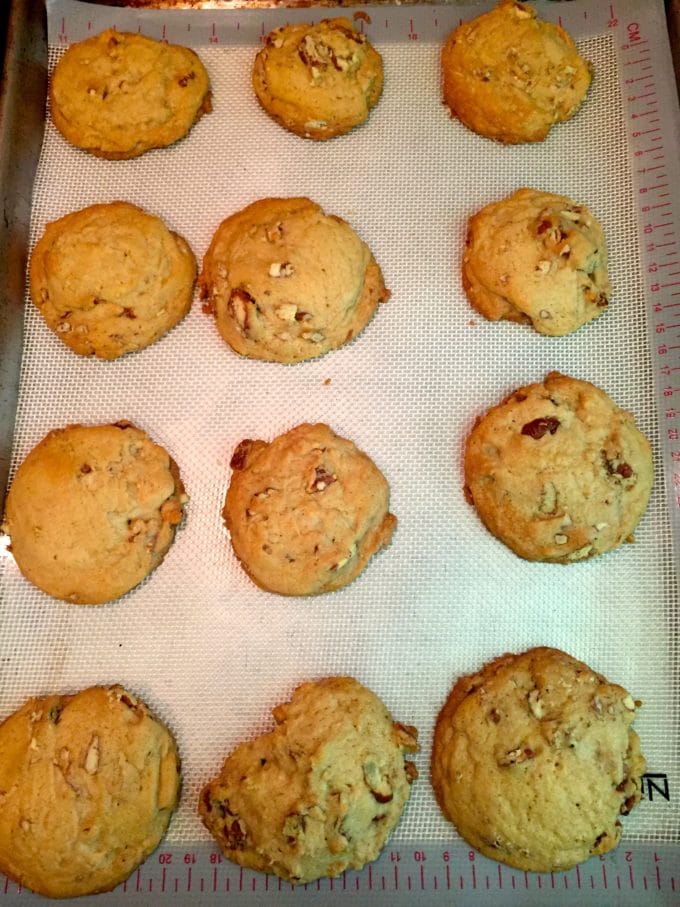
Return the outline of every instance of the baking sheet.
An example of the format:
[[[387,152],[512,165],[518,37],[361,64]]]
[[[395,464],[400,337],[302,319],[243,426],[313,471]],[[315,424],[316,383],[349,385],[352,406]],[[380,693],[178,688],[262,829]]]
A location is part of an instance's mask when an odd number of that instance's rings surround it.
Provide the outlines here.
[[[111,25],[197,46],[212,80],[214,109],[182,143],[129,162],[97,161],[68,146],[49,123],[34,189],[32,243],[48,221],[89,204],[124,198],[155,212],[189,241],[200,261],[220,220],[258,197],[303,194],[350,221],[372,248],[393,296],[355,343],[316,361],[289,367],[240,359],[225,346],[197,300],[185,322],[150,349],[112,364],[79,359],[59,343],[28,304],[13,469],[49,429],[72,422],[132,420],[168,449],[179,464],[190,498],[188,517],[163,565],[143,585],[118,602],[89,610],[54,601],[28,585],[7,553],[1,558],[0,714],[5,715],[31,695],[121,681],[145,699],[176,732],[184,764],[184,795],[167,837],[169,843],[207,840],[194,811],[198,790],[237,741],[270,727],[269,710],[305,678],[351,673],[381,696],[397,719],[421,729],[420,778],[394,840],[449,839],[456,834],[440,815],[428,784],[429,745],[435,716],[455,678],[502,652],[540,644],[560,646],[622,684],[645,703],[636,721],[651,771],[667,774],[671,791],[677,786],[680,730],[677,689],[677,578],[662,477],[633,544],[594,561],[566,566],[523,563],[488,534],[462,496],[461,446],[476,416],[516,387],[555,369],[595,382],[630,411],[659,451],[635,203],[613,35],[585,15],[578,30],[579,47],[595,64],[596,77],[583,110],[538,146],[505,148],[483,140],[450,119],[439,98],[439,48],[451,28],[481,7],[376,12],[365,30],[385,59],[385,94],[364,127],[329,143],[309,143],[284,132],[258,108],[248,81],[259,38],[275,25],[329,14],[312,10],[178,12],[115,10],[56,0],[48,3],[52,66],[66,43]],[[398,528],[392,543],[348,589],[311,599],[283,599],[254,588],[235,561],[220,519],[232,450],[243,437],[270,439],[302,421],[323,420],[368,452],[389,479]],[[466,220],[476,209],[524,185],[567,194],[591,207],[608,236],[614,297],[605,315],[570,338],[548,339],[516,325],[488,323],[470,309],[460,286],[459,270]],[[627,839],[678,841],[678,805],[658,798],[642,804],[624,823]],[[539,15],[556,20],[556,5],[537,3]],[[599,5],[573,0],[572,17]],[[640,18],[662,7],[640,1]]]

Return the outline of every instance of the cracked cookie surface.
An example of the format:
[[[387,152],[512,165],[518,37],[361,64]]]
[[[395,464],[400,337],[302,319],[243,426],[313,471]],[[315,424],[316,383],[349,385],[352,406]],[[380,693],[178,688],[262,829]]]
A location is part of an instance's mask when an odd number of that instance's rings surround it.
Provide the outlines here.
[[[88,688],[73,695],[54,695],[30,700],[0,725],[0,870],[18,883],[46,897],[68,898],[110,890],[123,881],[156,848],[165,832],[179,797],[180,763],[174,739],[166,727],[139,700],[121,686]]]
[[[646,769],[637,734],[630,728],[638,705],[631,695],[568,654],[553,648],[538,647],[516,655],[507,653],[484,666],[479,672],[457,680],[437,719],[432,752],[432,782],[441,809],[465,839],[485,855],[518,868],[538,872],[566,870],[596,854],[604,854],[618,845],[622,830],[619,817],[628,813],[641,798],[641,777]]]
[[[632,535],[647,506],[652,486],[654,469],[650,445],[635,424],[633,416],[616,405],[604,392],[590,383],[553,372],[542,382],[521,388],[480,418],[466,441],[464,466],[467,496],[488,529],[519,556],[529,560],[570,563],[606,552],[632,539]]]
[[[114,425],[73,425],[50,432],[27,456],[18,468],[7,497],[4,530],[10,537],[12,553],[23,576],[51,596],[78,604],[100,604],[118,598],[137,585],[160,564],[173,541],[177,525],[181,522],[186,497],[176,464],[162,447],[154,443],[144,432],[125,421]]]
[[[585,206],[577,204],[567,197],[523,187],[503,200],[485,206],[470,219],[462,269],[463,285],[471,304],[488,319],[529,323],[540,333],[553,336],[568,334],[602,314],[608,304],[611,290],[607,270],[607,247],[602,228]]]
[[[386,479],[372,461],[350,441],[338,436],[325,424],[302,424],[271,442],[244,440],[237,447],[231,460],[232,475],[223,511],[224,518],[235,554],[252,580],[266,590],[285,595],[311,595],[336,590],[350,583],[363,571],[371,557],[390,542],[397,520],[389,511],[389,488]]]
[[[544,139],[554,124],[568,119],[575,114],[585,97],[592,77],[590,64],[580,56],[571,37],[559,26],[540,20],[531,6],[514,0],[502,0],[495,9],[462,24],[449,36],[442,50],[443,93],[445,102],[452,114],[476,133],[504,143],[538,142]]]
[[[380,97],[383,85],[382,59],[364,35],[356,30],[348,18],[324,19],[315,25],[303,24],[282,26],[274,30],[266,37],[264,46],[256,56],[252,76],[252,84],[259,102],[265,111],[284,128],[304,138],[324,140],[346,133],[365,121]]]
[[[379,303],[389,298],[380,269],[367,246],[343,219],[324,213],[320,206],[306,198],[270,198],[257,201],[226,219],[218,228],[206,253],[199,281],[208,312],[214,314],[220,335],[237,353],[250,358],[289,363],[315,358],[356,338],[371,319]]]
[[[404,757],[418,750],[416,728],[395,723],[378,696],[350,677],[331,677],[298,686],[290,701],[272,710],[277,727],[271,732],[239,745],[227,758],[219,775],[205,786],[199,798],[199,814],[206,825],[227,858],[245,867],[276,874],[293,883],[305,883],[321,877],[336,877],[347,869],[358,869],[377,857],[400,818],[409,796],[411,782],[418,776],[415,764]]]
[[[52,75],[49,92],[51,117],[56,127],[68,142],[96,156],[108,159],[128,159],[136,157],[151,149],[165,147],[184,137],[199,118],[211,110],[209,77],[201,61],[194,50],[134,34],[108,29],[100,34],[71,45],[57,63]]]
[[[190,309],[196,275],[196,263],[193,253],[184,239],[167,228],[161,219],[127,202],[112,202],[79,210],[48,224],[32,252],[30,267],[30,291],[33,302],[49,327],[67,346],[80,355],[92,355],[109,360],[146,347],[161,337],[179,322]]]

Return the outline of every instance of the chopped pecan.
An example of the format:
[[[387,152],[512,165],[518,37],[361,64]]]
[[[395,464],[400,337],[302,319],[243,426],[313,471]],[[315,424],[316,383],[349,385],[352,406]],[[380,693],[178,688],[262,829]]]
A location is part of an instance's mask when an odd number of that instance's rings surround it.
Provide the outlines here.
[[[240,287],[232,290],[229,298],[228,307],[234,319],[245,334],[250,326],[250,312],[251,306],[257,307],[254,297],[243,288]]]
[[[534,717],[539,720],[545,716],[545,707],[543,701],[540,697],[539,689],[535,688],[529,692],[527,699],[528,701],[529,709]]]
[[[400,747],[407,752],[416,752],[420,749],[417,740],[418,732],[416,726],[405,725],[395,721],[394,727]]]
[[[387,803],[392,801],[394,795],[388,779],[384,777],[376,763],[369,759],[363,766],[363,774],[365,782],[375,800],[382,804]]]
[[[521,430],[521,434],[526,435],[536,440],[541,439],[546,433],[555,434],[560,424],[559,420],[553,417],[537,418],[525,424]]]
[[[269,267],[268,275],[275,278],[284,277],[289,277],[293,275],[294,271],[293,265],[289,262],[272,262]]]
[[[337,475],[330,473],[323,467],[317,466],[315,469],[315,476],[312,482],[309,490],[314,493],[323,491],[330,485],[337,481]]]
[[[99,738],[97,735],[93,735],[85,758],[84,767],[88,774],[93,775],[97,773],[99,767],[100,755]]]
[[[235,818],[230,815],[225,822],[224,829],[225,842],[228,849],[233,850],[243,850],[245,846],[247,834],[247,830],[245,824],[241,819]]]
[[[196,78],[194,71],[190,71],[188,74],[182,77],[178,80],[178,84],[182,87],[187,87],[188,83],[192,80]]]
[[[418,777],[418,770],[416,765],[413,761],[405,760],[404,765],[405,773],[409,784],[413,783]]]
[[[509,751],[497,760],[498,765],[504,767],[522,763],[534,757],[534,751],[528,747],[520,747]]]

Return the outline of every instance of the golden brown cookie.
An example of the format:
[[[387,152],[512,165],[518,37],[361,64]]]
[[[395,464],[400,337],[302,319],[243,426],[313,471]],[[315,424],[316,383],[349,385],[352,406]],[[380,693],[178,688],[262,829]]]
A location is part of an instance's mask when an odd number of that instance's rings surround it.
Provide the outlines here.
[[[272,710],[277,727],[271,732],[239,745],[227,758],[219,775],[204,787],[199,798],[199,815],[227,858],[245,867],[276,874],[294,883],[305,883],[321,877],[336,877],[347,869],[358,869],[376,858],[399,820],[409,796],[411,783],[417,776],[416,765],[403,757],[418,750],[416,728],[395,723],[379,698],[351,677],[331,677],[299,686],[290,701]]]
[[[440,807],[466,841],[487,856],[523,870],[546,872],[568,869],[593,855],[606,853],[618,845],[622,829],[618,816],[627,814],[641,798],[641,776],[646,770],[637,735],[630,727],[638,704],[622,687],[612,684],[581,662],[556,649],[541,647],[516,655],[506,654],[484,666],[478,673],[458,679],[438,717],[432,751],[432,781]]]
[[[214,315],[220,335],[237,352],[250,358],[287,363],[315,358],[346,343],[358,335],[370,320],[378,304],[389,298],[380,269],[367,246],[343,219],[324,213],[320,206],[306,198],[269,198],[255,202],[225,220],[218,228],[204,258],[200,283],[206,310]]]
[[[136,586],[161,563],[172,542],[187,500],[177,466],[165,450],[128,422],[111,425],[73,425],[50,432],[28,455],[19,466],[7,496],[4,530],[10,537],[12,555],[25,577],[51,596],[78,604],[99,604],[118,598]]]
[[[18,883],[46,897],[68,898],[111,890],[120,883],[157,847],[167,828],[179,796],[180,761],[172,734],[142,703],[120,685],[107,688],[93,687],[69,696],[54,695],[30,700],[0,725],[0,870]]]
[[[285,595],[312,595],[339,589],[354,580],[363,570],[372,556],[390,542],[397,520],[389,511],[389,487],[383,475],[371,460],[350,441],[336,435],[326,424],[303,424],[269,442],[245,440],[238,445],[231,460],[232,476],[223,511],[233,548],[243,567],[256,584],[269,591]]]
[[[162,336],[183,318],[190,308],[196,274],[196,263],[191,249],[182,237],[168,230],[162,220],[129,203],[120,201],[87,207],[48,224],[32,253],[30,267],[30,293],[34,303],[50,328],[67,346],[80,355],[93,355],[109,360],[146,347]]]
[[[252,76],[252,85],[263,109],[284,128],[304,138],[324,140],[346,133],[365,121],[381,95],[383,83],[382,59],[364,35],[356,31],[348,18],[323,19],[316,25],[304,24],[285,25],[275,29],[266,37],[264,46],[256,56]]]
[[[577,204],[567,197],[523,187],[503,200],[485,206],[470,219],[462,270],[464,288],[471,304],[490,321],[502,319],[532,324],[536,331],[551,336],[560,336],[571,332],[600,315],[608,304],[611,290],[607,270],[607,247],[602,228],[585,206]]]
[[[480,135],[506,143],[538,142],[544,139],[554,124],[568,119],[576,113],[586,95],[592,76],[592,66],[580,56],[572,39],[561,27],[538,19],[532,6],[515,0],[502,0],[495,9],[460,25],[447,39],[442,52],[443,92],[445,104],[462,123]]]
[[[196,53],[188,48],[151,39],[139,34],[131,34],[108,29],[100,34],[71,45],[57,63],[51,78],[49,94],[51,117],[56,127],[68,142],[96,156],[109,159],[127,159],[136,157],[151,149],[168,146],[185,136],[201,115],[211,110],[208,74]]]
[[[603,391],[590,383],[553,372],[542,382],[523,387],[479,418],[465,445],[465,490],[487,528],[518,555],[529,560],[569,563],[602,554],[629,540],[646,509],[652,486],[654,472],[651,447],[636,425],[632,415],[618,407]]]

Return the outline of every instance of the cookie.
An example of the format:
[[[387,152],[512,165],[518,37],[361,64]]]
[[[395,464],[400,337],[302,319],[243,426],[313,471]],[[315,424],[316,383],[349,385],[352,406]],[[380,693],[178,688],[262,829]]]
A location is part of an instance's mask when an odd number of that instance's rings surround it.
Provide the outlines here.
[[[607,247],[602,228],[587,208],[566,197],[524,187],[503,200],[485,206],[470,219],[462,269],[463,285],[470,303],[489,320],[503,319],[530,324],[540,333],[552,336],[568,334],[600,315],[608,304],[611,290],[607,270]]]
[[[306,198],[268,198],[256,202],[226,219],[218,228],[204,258],[200,284],[206,311],[214,314],[220,335],[237,353],[250,358],[286,363],[312,359],[341,346],[356,337],[370,320],[378,304],[389,298],[380,269],[367,246],[343,219],[324,213],[320,206]]]
[[[118,598],[136,586],[161,563],[173,540],[187,500],[177,466],[165,450],[128,422],[111,425],[74,425],[51,431],[28,455],[17,470],[6,500],[6,519],[3,529],[11,538],[11,551],[22,574],[50,596],[78,604],[99,604]]]
[[[528,560],[568,563],[602,554],[629,540],[646,509],[652,486],[654,472],[651,447],[636,425],[633,416],[620,408],[601,390],[590,383],[553,372],[543,382],[522,387],[480,418],[466,441],[464,468],[467,496],[488,529],[519,556]]]
[[[279,27],[266,36],[264,45],[255,58],[252,75],[252,84],[259,103],[268,114],[284,128],[302,137],[317,140],[326,140],[346,133],[365,121],[380,97],[383,85],[382,58],[362,33],[357,32],[348,18],[323,19],[317,24],[296,24]]]
[[[172,734],[141,702],[121,686],[89,688],[75,694],[31,699],[0,725],[0,870],[19,884],[47,897],[68,898],[111,890],[126,879],[158,845],[166,831],[179,796],[180,762]]]
[[[568,869],[596,854],[604,854],[618,845],[622,830],[619,816],[627,814],[641,798],[641,777],[646,769],[637,734],[630,728],[639,704],[625,691],[568,654],[552,648],[540,647],[518,654],[506,654],[484,666],[478,673],[458,679],[437,719],[432,751],[432,782],[441,809],[466,841],[487,856],[522,870],[548,872]]]
[[[49,91],[50,111],[54,125],[69,143],[98,157],[114,160],[134,158],[151,149],[169,146],[185,136],[200,117],[211,110],[209,77],[197,54],[188,48],[151,39],[139,34],[126,33],[108,29],[100,34],[71,45],[57,63],[52,74]]]
[[[571,37],[559,26],[540,20],[530,5],[512,0],[502,0],[495,9],[462,24],[449,36],[442,50],[443,96],[451,114],[476,133],[503,143],[539,142],[545,138],[554,124],[571,118],[583,102],[592,78],[592,65],[580,56]]]
[[[248,868],[275,874],[293,883],[305,883],[321,877],[336,877],[347,869],[358,869],[376,859],[401,816],[409,796],[411,782],[418,776],[415,764],[403,756],[418,751],[416,728],[395,723],[379,697],[350,677],[331,677],[299,686],[290,701],[272,710],[277,726],[273,731],[238,746],[227,758],[219,775],[204,787],[199,798],[199,815],[227,858]]]
[[[231,459],[232,475],[223,511],[223,515],[235,554],[252,580],[263,589],[284,595],[312,595],[339,589],[352,581],[363,571],[372,555],[389,544],[398,520],[389,511],[389,488],[386,480],[374,463],[350,441],[339,437],[325,424],[302,424],[269,442],[245,440],[238,445]]]
[[[109,360],[146,347],[161,337],[182,319],[190,308],[196,274],[196,260],[184,238],[168,230],[162,220],[129,203],[118,201],[84,208],[48,224],[32,253],[30,265],[30,292],[32,300],[50,328],[72,351],[85,356],[92,355]]]

